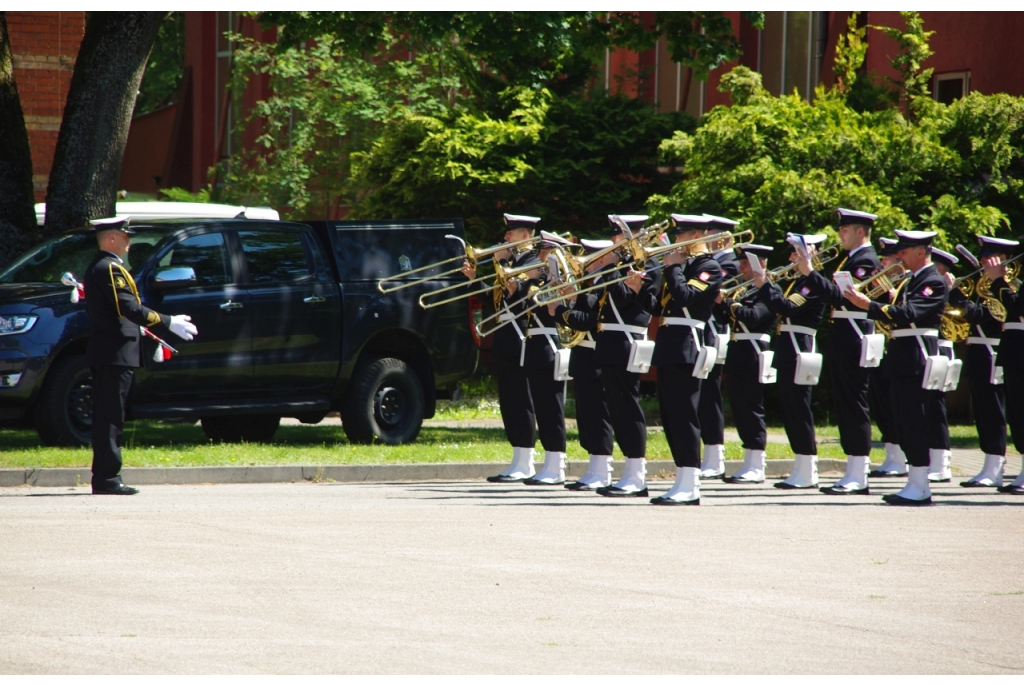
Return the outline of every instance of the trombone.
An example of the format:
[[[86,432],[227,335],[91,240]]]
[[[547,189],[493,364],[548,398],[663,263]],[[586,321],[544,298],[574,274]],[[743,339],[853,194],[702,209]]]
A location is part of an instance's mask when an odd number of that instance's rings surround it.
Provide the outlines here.
[[[474,289],[444,299],[428,302],[427,299],[442,293],[458,288],[475,284],[489,279],[493,276],[482,276],[465,282],[459,283],[426,293],[422,294],[419,299],[419,305],[424,309],[429,309],[467,298],[479,292]],[[493,286],[504,289],[510,281],[524,274],[537,269],[546,270],[546,263],[536,260],[520,266],[510,268],[504,267],[499,263],[494,264],[495,269]]]
[[[527,245],[540,241],[539,237],[533,237],[510,243],[503,243],[480,249],[467,245],[461,237],[449,233],[445,238],[457,240],[463,245],[464,253],[407,271],[380,279],[378,283],[379,292],[386,294],[458,273],[462,271],[462,263],[467,261],[475,267],[481,264],[488,263],[489,259],[483,259],[497,252],[508,249],[515,253]],[[439,273],[409,281],[405,281],[411,274],[415,274],[444,266],[453,262],[458,262],[459,266]],[[447,290],[469,284],[462,282],[444,289]],[[398,280],[403,281],[397,285],[389,285]],[[478,278],[468,282],[477,282],[484,279]]]

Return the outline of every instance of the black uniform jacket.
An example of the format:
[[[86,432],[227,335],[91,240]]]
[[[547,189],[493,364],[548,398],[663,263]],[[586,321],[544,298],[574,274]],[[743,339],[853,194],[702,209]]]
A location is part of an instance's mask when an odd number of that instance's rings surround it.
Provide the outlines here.
[[[713,306],[718,295],[722,278],[720,264],[708,254],[701,254],[690,259],[683,265],[674,264],[663,270],[663,282],[656,312],[664,321],[664,317],[687,317],[704,322],[710,321]],[[654,366],[678,364],[682,365],[693,364],[697,361],[699,350],[691,327],[682,325],[660,325],[652,362]],[[699,330],[696,335],[703,342],[704,338]]]
[[[556,308],[555,317],[556,321],[576,331],[584,331],[590,333],[590,341],[596,342],[594,335],[597,329],[598,321],[597,305],[598,299],[597,295],[587,297],[593,293],[585,293],[576,298],[571,306],[560,305]],[[581,344],[572,348],[570,357],[569,374],[573,379],[584,378],[593,380],[597,378],[599,369],[596,363],[596,347],[591,347]]]
[[[524,363],[523,367],[527,371],[534,371],[553,368],[555,351],[560,345],[558,334],[552,333],[547,335],[539,333],[532,333],[530,329],[542,328],[553,329],[555,325],[554,317],[548,314],[547,306],[538,306],[529,313],[527,322],[528,326],[524,331],[527,337]],[[527,291],[526,304],[533,305],[532,294],[547,284],[546,279],[536,279],[527,281],[523,284]]]
[[[777,285],[766,282],[759,291],[761,299],[773,313],[781,318],[780,325],[785,323],[816,329],[820,326],[824,314],[825,304],[813,291],[807,281],[809,277],[800,276],[787,286],[785,292]],[[795,370],[797,352],[811,352],[813,347],[812,336],[800,333],[780,332],[776,339],[773,367],[787,371]],[[800,349],[794,348],[793,343],[794,339]]]
[[[140,326],[149,328],[158,327],[156,334],[165,338],[170,318],[146,307],[141,304],[136,285],[120,258],[106,251],[100,251],[88,266],[82,281],[86,295],[85,301],[92,328],[87,347],[87,361],[90,366],[115,365],[136,368],[141,366]]]
[[[992,295],[998,298],[1007,309],[1006,324],[1024,324],[1024,302],[1020,296],[1021,283],[1019,281],[1011,285],[1003,278],[998,278],[991,286]],[[999,366],[1020,368],[1024,366],[1024,330],[1014,329],[1003,329],[1001,340],[996,361]]]
[[[982,304],[982,298],[975,293],[971,298],[966,297],[959,288],[951,288],[949,296],[949,305],[954,308],[960,310],[962,315],[970,324],[970,336],[983,337],[998,340],[1002,337],[1002,323],[992,316],[989,309]],[[987,346],[978,344],[968,344],[966,356],[970,364],[990,365],[992,357]],[[998,355],[1000,345],[994,345],[994,349]]]
[[[649,325],[652,313],[655,309],[659,283],[659,271],[655,268],[656,264],[649,262],[639,291],[635,293],[623,282],[608,285],[601,293],[600,289],[592,293],[600,293],[596,300],[599,326],[596,336],[596,360],[599,367],[608,366],[625,366],[628,362],[632,339],[643,339],[643,335],[603,329],[603,325],[617,323],[611,303],[614,302],[623,324],[645,328]],[[606,281],[626,275],[626,271],[630,266],[627,262],[602,272],[601,280]]]
[[[745,333],[760,334],[769,334],[774,329],[776,317],[762,297],[760,289],[751,287],[739,294],[739,298],[730,300],[727,304],[733,324],[733,335],[740,335]],[[769,349],[769,341],[732,340],[728,348],[724,372],[734,378],[740,375],[757,377],[759,369],[758,352]]]
[[[831,354],[859,358],[861,336],[853,329],[854,324],[863,333],[874,333],[874,328],[872,322],[862,319],[831,319],[827,344]],[[845,255],[834,271],[849,271],[856,281],[862,281],[878,272],[882,268],[873,246],[867,245],[857,250],[851,255]],[[838,286],[819,272],[813,272],[806,277],[806,284],[813,293],[835,309],[842,309],[855,312],[861,311],[846,300]]]
[[[528,325],[527,317],[523,315],[523,311],[529,302],[525,301],[529,291],[529,286],[526,281],[516,280],[516,286],[511,295],[505,290],[496,286],[492,290],[496,312],[507,306],[517,317],[515,324],[509,323],[495,331],[492,349],[492,355],[496,357],[520,359],[522,342],[520,334],[525,336]],[[537,260],[537,251],[527,252],[512,260],[507,265],[511,268],[522,266],[528,262]]]
[[[712,310],[711,325],[705,331],[705,343],[711,345],[715,344],[717,335],[722,335],[728,333],[729,319],[727,312],[715,308]],[[716,253],[713,258],[721,265],[721,274],[723,283],[739,274],[739,263],[734,251],[730,249]]]
[[[898,286],[892,304],[871,303],[867,314],[871,319],[885,322],[890,325],[893,332],[910,328],[938,329],[948,296],[947,283],[931,263]],[[919,340],[923,343],[928,355],[936,355],[938,347],[938,336],[916,336],[894,337],[889,341],[883,363],[883,373],[889,376],[918,375],[923,374],[926,364]]]

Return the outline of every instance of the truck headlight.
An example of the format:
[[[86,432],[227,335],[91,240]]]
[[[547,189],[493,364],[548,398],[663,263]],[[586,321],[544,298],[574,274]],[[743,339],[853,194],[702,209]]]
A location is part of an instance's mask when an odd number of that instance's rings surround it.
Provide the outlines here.
[[[25,315],[17,314],[7,317],[0,315],[0,336],[19,334],[27,332],[34,326],[38,319],[37,315]]]

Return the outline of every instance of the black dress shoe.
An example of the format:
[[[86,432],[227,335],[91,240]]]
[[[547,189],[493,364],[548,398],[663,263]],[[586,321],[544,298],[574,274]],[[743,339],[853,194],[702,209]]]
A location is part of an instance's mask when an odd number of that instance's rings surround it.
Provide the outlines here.
[[[692,500],[680,501],[665,497],[664,495],[650,499],[650,503],[654,505],[683,506],[700,506],[700,498]]]
[[[108,486],[101,488],[93,487],[92,494],[97,495],[133,495],[138,494],[139,490],[135,488],[120,483],[113,486]]]
[[[937,479],[932,479],[928,478],[929,483],[947,483],[951,482],[951,478]]]
[[[909,475],[905,472],[902,473],[894,471],[873,470],[869,472],[869,478],[903,478]]]
[[[757,481],[753,480],[738,479],[732,476],[727,477],[723,477],[722,479],[724,483],[735,484],[760,484],[764,483],[764,479],[758,480]]]
[[[1015,486],[1011,484],[1007,484],[998,488],[998,492],[1006,494],[1024,495],[1024,486]]]
[[[525,479],[521,477],[515,477],[503,475],[500,474],[495,476],[487,477],[485,481],[492,483],[515,483],[524,481]]]
[[[960,486],[966,488],[991,488],[998,487],[993,484],[986,484],[971,480],[960,482]]]
[[[781,481],[773,484],[774,488],[786,490],[801,489],[811,489],[815,487],[815,485],[811,485],[799,486],[788,483]]]
[[[718,474],[706,477],[702,475],[700,476],[701,481],[716,480],[722,480],[726,477],[724,471]]]
[[[834,495],[869,495],[870,491],[869,486],[861,489],[855,489],[835,488],[834,486],[820,487],[819,491],[825,494]]]
[[[569,490],[576,491],[585,491],[596,490],[600,487],[607,487],[605,486],[596,486],[592,484],[586,484],[579,481],[569,483],[565,483],[564,488]]]
[[[646,487],[641,490],[633,491],[626,490],[613,486],[609,486],[596,489],[597,494],[607,497],[647,497],[649,493]]]
[[[917,500],[905,498],[897,494],[889,494],[882,497],[883,501],[891,505],[896,506],[919,507],[932,505],[932,499],[930,496],[922,500]]]
[[[548,482],[539,480],[531,477],[526,479],[522,481],[524,485],[539,486],[554,486],[563,485],[565,481]]]

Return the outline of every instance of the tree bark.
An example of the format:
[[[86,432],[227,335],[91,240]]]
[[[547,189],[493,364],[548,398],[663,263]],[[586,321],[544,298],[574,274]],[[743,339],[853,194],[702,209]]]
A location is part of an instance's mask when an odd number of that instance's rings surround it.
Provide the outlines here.
[[[165,12],[93,12],[89,16],[69,88],[48,187],[45,233],[49,235],[84,225],[89,219],[114,216],[117,187],[133,109],[144,69]]]
[[[33,204],[34,195],[31,153],[28,136],[13,69],[13,61],[6,21],[5,12],[0,12],[0,267],[6,265],[34,240],[37,234]]]

